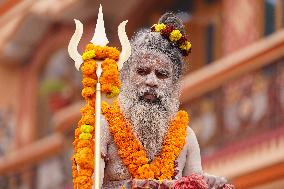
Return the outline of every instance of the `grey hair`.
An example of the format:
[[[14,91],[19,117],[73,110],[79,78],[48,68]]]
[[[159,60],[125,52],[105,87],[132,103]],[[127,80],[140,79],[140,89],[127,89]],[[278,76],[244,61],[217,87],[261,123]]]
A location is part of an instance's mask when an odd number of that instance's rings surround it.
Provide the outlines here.
[[[143,58],[144,53],[148,53],[150,54],[157,55],[157,59],[161,54],[168,56],[167,57],[171,60],[174,71],[174,75],[173,82],[175,83],[179,80],[182,75],[182,71],[184,67],[184,62],[183,57],[179,49],[171,42],[167,39],[162,36],[159,32],[153,32],[149,29],[143,29],[138,32],[135,35],[130,41],[132,49],[131,55],[129,59],[125,62],[123,67],[121,71],[122,75],[121,79],[122,83],[126,76],[127,77],[130,64],[134,64],[136,60],[139,60],[139,58]],[[176,16],[172,13],[166,13],[160,18],[159,23],[171,25],[179,29],[184,35],[185,30],[181,20]]]

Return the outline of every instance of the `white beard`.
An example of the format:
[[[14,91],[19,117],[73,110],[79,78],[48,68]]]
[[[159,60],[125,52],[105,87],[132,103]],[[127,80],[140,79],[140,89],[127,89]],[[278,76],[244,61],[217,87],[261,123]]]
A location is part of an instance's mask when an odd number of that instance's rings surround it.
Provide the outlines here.
[[[147,154],[149,160],[152,161],[161,151],[163,145],[163,141],[166,133],[168,129],[170,120],[173,118],[178,110],[179,104],[178,95],[173,95],[176,97],[172,97],[173,94],[170,92],[166,94],[159,93],[161,99],[161,103],[157,104],[153,103],[149,103],[139,99],[137,94],[140,93],[132,87],[128,86],[127,89],[122,88],[119,99],[120,106],[124,115],[127,119],[131,121],[132,125],[132,129],[134,133],[144,147]]]

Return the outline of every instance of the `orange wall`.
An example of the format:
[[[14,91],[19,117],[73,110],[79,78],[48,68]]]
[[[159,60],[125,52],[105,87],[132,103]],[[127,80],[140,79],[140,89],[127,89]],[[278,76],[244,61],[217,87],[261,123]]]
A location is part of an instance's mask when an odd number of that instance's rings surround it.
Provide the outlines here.
[[[12,67],[4,66],[0,66],[0,108],[11,108],[13,112],[17,112],[19,107],[19,99],[20,91],[19,91],[21,83],[20,80],[20,70],[19,68],[14,66]]]

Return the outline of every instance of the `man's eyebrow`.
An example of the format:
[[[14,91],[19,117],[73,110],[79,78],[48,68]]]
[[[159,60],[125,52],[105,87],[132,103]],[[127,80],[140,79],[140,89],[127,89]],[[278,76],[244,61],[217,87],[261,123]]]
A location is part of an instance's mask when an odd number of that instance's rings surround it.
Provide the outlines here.
[[[165,68],[159,68],[155,70],[157,71],[166,72],[170,72],[170,70]]]
[[[140,65],[135,68],[137,69],[147,69],[148,67],[144,65]]]

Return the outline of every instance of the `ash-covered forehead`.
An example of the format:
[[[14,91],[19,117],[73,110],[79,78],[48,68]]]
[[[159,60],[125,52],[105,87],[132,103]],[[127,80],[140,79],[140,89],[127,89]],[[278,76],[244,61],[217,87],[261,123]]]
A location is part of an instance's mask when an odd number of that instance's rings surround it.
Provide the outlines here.
[[[173,64],[170,58],[164,54],[160,52],[152,50],[148,50],[142,49],[141,50],[134,52],[134,54],[132,57],[132,61],[131,66],[138,67],[141,65],[142,66],[160,67],[167,68],[173,68]]]
[[[130,69],[129,65],[137,63],[137,60],[145,58],[145,54],[149,54],[148,55],[150,58],[152,54],[154,58],[161,58],[161,61],[167,59],[169,63],[173,68],[174,72],[174,80],[178,80],[180,78],[183,65],[183,58],[178,48],[174,47],[168,40],[162,37],[160,33],[156,32],[152,32],[149,30],[144,29],[140,31],[132,38],[131,43],[132,50],[131,51],[131,55],[127,62],[125,64],[123,70],[126,69]]]
[[[164,54],[170,58],[173,62],[174,63],[181,64],[182,62],[182,55],[179,50],[179,49],[174,46],[174,44],[170,43],[168,39],[163,38],[159,32],[152,32],[149,30],[144,29],[139,32],[135,35],[131,41],[131,43],[133,51],[133,55],[138,54],[134,51],[148,50],[155,52],[159,52]]]

